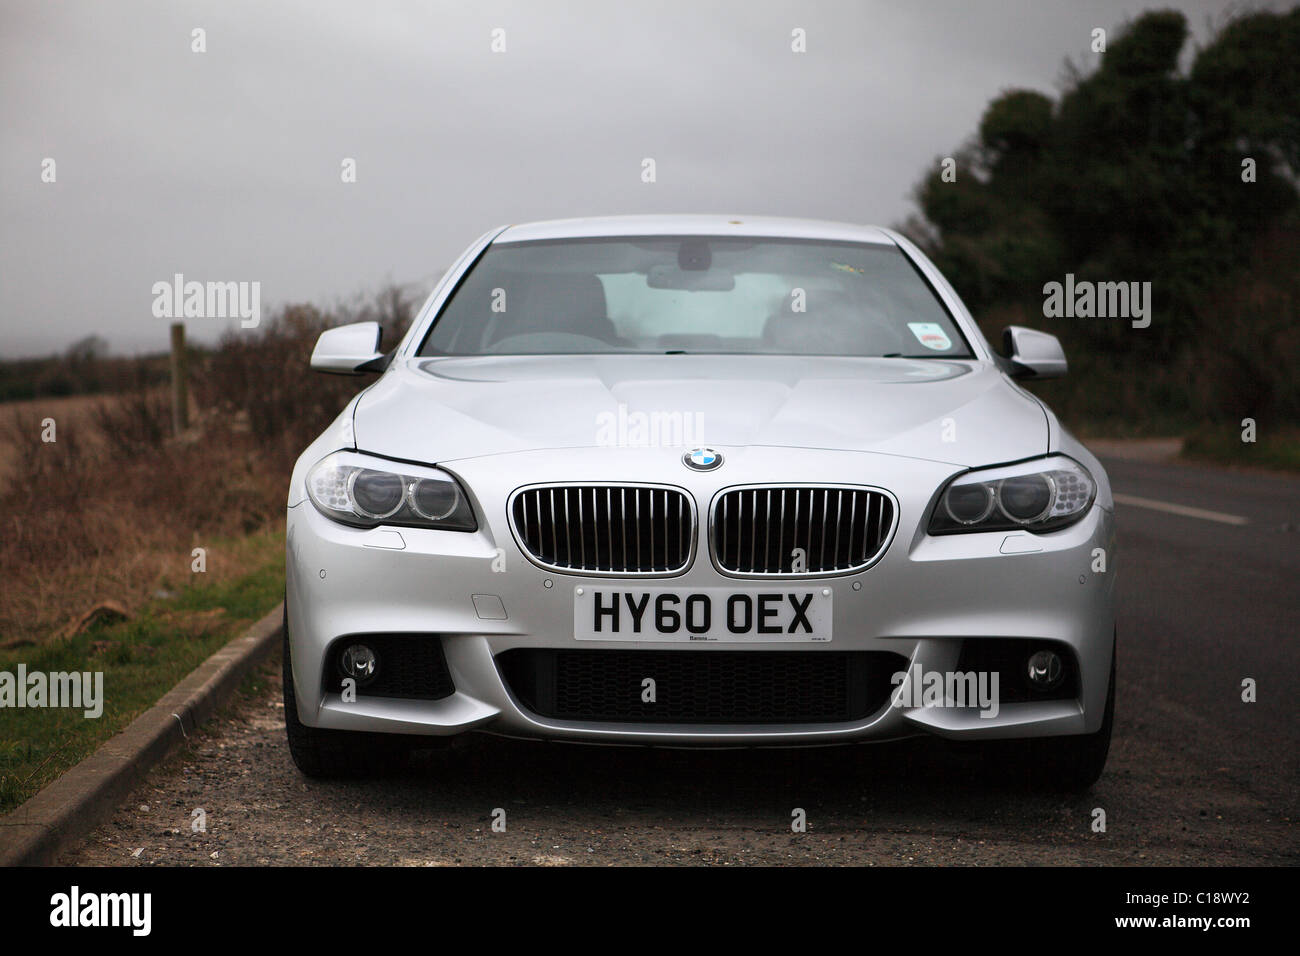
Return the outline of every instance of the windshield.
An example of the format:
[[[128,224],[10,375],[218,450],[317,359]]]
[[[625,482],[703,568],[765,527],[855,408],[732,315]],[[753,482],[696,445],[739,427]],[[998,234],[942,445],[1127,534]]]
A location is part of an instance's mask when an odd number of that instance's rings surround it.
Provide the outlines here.
[[[421,356],[592,353],[734,353],[971,358],[969,346],[937,296],[901,250],[892,245],[774,239],[688,236],[531,241],[491,245],[448,300],[420,348]]]

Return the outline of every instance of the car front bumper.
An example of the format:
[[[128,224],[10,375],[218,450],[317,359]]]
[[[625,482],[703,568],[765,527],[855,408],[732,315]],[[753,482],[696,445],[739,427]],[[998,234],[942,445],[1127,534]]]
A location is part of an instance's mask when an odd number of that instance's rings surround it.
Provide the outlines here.
[[[997,532],[929,537],[921,526],[938,490],[961,467],[878,454],[745,448],[729,450],[726,465],[714,473],[688,472],[671,450],[598,449],[534,452],[441,463],[457,477],[473,500],[481,527],[472,533],[406,528],[355,529],[332,522],[297,490],[291,490],[287,537],[287,596],[294,680],[301,722],[317,728],[442,736],[476,730],[514,736],[599,743],[680,746],[808,745],[899,738],[925,733],[963,740],[1092,733],[1102,725],[1114,635],[1114,531],[1104,475],[1095,475],[1105,490],[1082,521],[1049,535]],[[525,484],[590,480],[654,482],[678,486],[695,497],[697,515],[705,516],[716,491],[752,481],[861,483],[887,489],[898,499],[898,528],[879,562],[856,574],[816,576],[782,585],[833,591],[833,638],[828,643],[674,644],[630,640],[577,642],[574,637],[575,587],[609,587],[612,579],[543,570],[522,553],[509,526],[504,506],[512,491]],[[1077,697],[1004,703],[993,717],[979,708],[920,702],[905,681],[884,706],[862,719],[838,723],[686,724],[574,721],[544,717],[524,706],[503,678],[496,656],[517,648],[670,651],[674,653],[791,651],[812,654],[840,651],[891,651],[925,672],[953,672],[964,642],[1011,638],[1066,645],[1077,662]],[[455,693],[437,700],[370,697],[362,690],[354,702],[322,689],[326,650],[340,637],[380,633],[439,635]],[[619,578],[620,587],[760,589],[768,582],[725,575],[713,567],[703,528],[692,566],[676,577]]]

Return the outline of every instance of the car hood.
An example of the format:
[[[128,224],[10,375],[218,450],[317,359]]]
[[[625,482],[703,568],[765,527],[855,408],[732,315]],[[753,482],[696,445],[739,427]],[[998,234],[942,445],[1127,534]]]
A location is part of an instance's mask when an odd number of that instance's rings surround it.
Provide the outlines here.
[[[777,446],[875,452],[970,466],[1016,460],[1048,452],[1048,423],[1041,405],[989,363],[875,358],[687,355],[593,355],[420,358],[398,359],[383,377],[362,394],[355,408],[354,432],[357,449],[388,457],[432,463],[542,449],[637,445]]]

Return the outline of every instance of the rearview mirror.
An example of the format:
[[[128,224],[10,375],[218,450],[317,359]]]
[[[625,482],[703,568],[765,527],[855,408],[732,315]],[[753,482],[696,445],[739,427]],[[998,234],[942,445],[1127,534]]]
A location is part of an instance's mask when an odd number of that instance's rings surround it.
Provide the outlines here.
[[[1055,336],[1020,326],[1009,326],[1003,332],[1003,349],[1011,366],[1009,372],[1015,378],[1050,378],[1063,376],[1067,370],[1067,361],[1061,344]]]
[[[735,277],[733,273],[720,269],[689,271],[671,266],[657,265],[650,268],[647,275],[648,288],[657,289],[687,291],[732,291],[735,286]]]
[[[385,356],[378,351],[381,334],[380,323],[369,321],[340,326],[323,332],[318,339],[310,360],[311,367],[319,371],[337,374],[359,374],[369,371],[383,371]]]

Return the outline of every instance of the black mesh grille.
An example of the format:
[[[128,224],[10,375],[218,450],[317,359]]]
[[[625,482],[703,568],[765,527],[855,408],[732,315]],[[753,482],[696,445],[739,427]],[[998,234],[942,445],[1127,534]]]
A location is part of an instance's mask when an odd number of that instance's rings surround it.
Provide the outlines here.
[[[722,494],[714,504],[712,529],[715,557],[722,570],[740,574],[812,574],[857,569],[871,563],[885,545],[893,522],[893,503],[886,495],[866,489],[799,486],[733,489]]]
[[[323,683],[325,693],[341,693],[344,674],[339,660],[347,646],[363,643],[375,653],[378,663],[371,682],[357,686],[357,698],[376,697],[422,699],[442,699],[454,693],[455,689],[445,658],[440,637],[434,634],[362,634],[340,638],[332,644],[326,656]]]
[[[610,485],[562,486],[525,489],[515,496],[511,510],[512,523],[523,548],[539,563],[559,570],[612,573],[668,573],[682,570],[689,564],[694,533],[694,518],[690,500],[682,491],[668,488]]]
[[[654,651],[515,649],[497,656],[498,667],[513,693],[529,711],[554,719],[614,722],[732,724],[832,723],[865,719],[885,705],[892,689],[891,675],[906,668],[906,657],[887,652]],[[644,679],[655,680],[655,702],[642,701]]]

